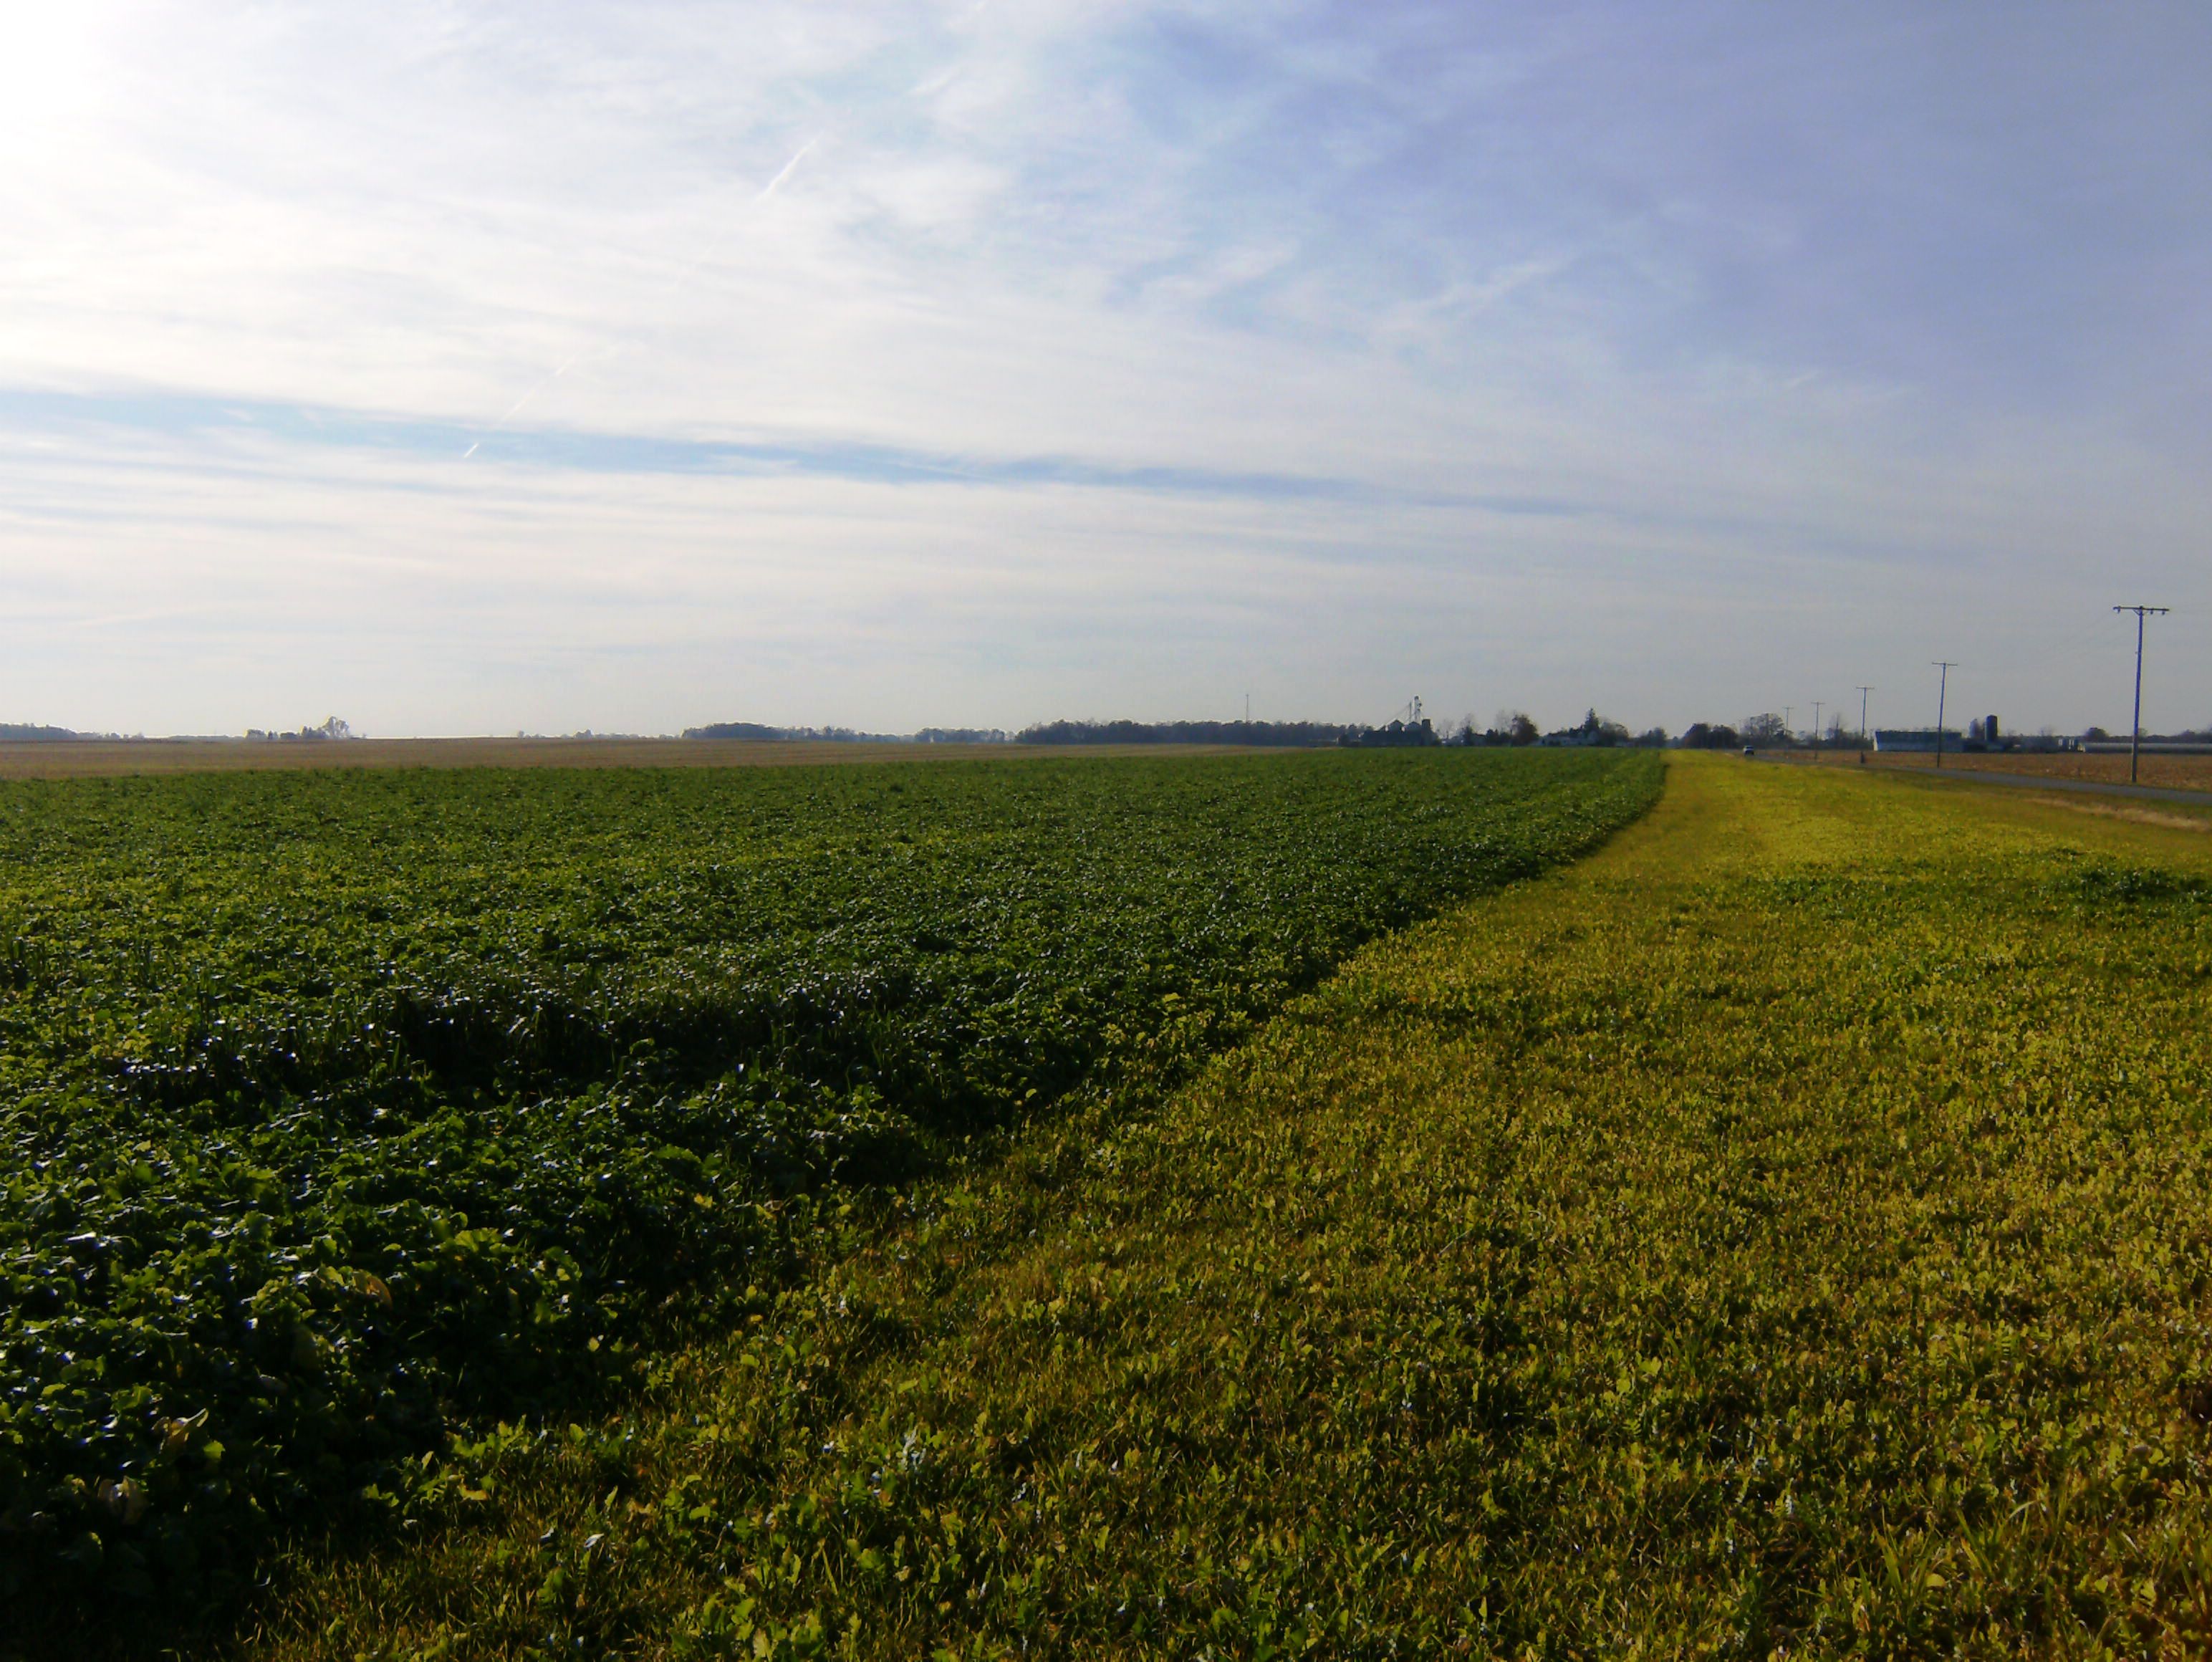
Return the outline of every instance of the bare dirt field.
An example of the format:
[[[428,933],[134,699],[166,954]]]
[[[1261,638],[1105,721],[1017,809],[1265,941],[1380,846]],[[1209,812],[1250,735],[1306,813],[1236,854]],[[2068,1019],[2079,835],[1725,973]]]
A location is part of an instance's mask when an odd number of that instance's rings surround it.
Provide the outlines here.
[[[1146,754],[1227,752],[1229,746],[1060,746],[648,739],[459,738],[377,740],[321,742],[246,740],[96,740],[0,743],[0,779],[333,768],[565,767],[581,768],[770,766],[1117,753],[1135,748]]]

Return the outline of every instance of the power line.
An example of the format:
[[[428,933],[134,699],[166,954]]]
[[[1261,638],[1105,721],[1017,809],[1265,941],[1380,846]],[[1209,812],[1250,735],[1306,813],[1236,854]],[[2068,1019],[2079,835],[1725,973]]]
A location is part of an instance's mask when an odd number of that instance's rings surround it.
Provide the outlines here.
[[[2132,612],[2137,617],[2138,627],[2130,749],[2130,784],[2136,782],[2142,731],[2140,709],[2145,622],[2148,615],[2165,615],[2171,611],[2169,607],[2134,605],[2112,606],[2114,612]]]
[[[1954,661],[1931,661],[1932,667],[1938,667],[1941,673],[1939,682],[1939,709],[1936,735],[1936,767],[1940,769],[1943,752],[1942,748],[1944,734],[1943,722],[1948,667],[1958,667]]]

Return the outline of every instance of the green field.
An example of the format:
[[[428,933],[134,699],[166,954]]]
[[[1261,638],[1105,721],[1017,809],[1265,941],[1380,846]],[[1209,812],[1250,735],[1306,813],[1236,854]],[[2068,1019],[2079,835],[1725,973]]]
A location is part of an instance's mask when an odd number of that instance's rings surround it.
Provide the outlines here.
[[[1703,757],[1673,758],[1658,805],[1578,864],[1537,868],[1635,814],[1655,782],[1648,762],[1530,756],[1497,775],[1441,757],[1190,760],[1152,776],[1164,807],[1126,846],[1149,847],[1216,788],[1237,813],[1310,780],[1457,801],[1395,870],[1401,879],[1474,827],[1498,859],[1466,879],[1467,903],[1372,943],[1266,1021],[1251,995],[1152,1075],[1110,1061],[973,1154],[884,1166],[785,1227],[777,1275],[661,1329],[577,1407],[449,1409],[460,1434],[395,1476],[381,1524],[291,1536],[264,1587],[201,1633],[203,1647],[281,1659],[605,1656],[2199,1656],[2212,1647],[2212,1172],[2205,1020],[2212,991],[2212,837],[1995,792]],[[1194,836],[1128,892],[1157,895],[1220,838]],[[1099,800],[1123,804],[1143,765],[1098,764]],[[1283,894],[1277,928],[1340,891],[1320,881]],[[1421,910],[1409,897],[1393,916],[1353,909],[1340,943]],[[1286,831],[1246,868],[1265,871],[1310,839]],[[1187,922],[1146,949],[1185,961]],[[1549,826],[1524,848],[1500,827]]]
[[[1675,761],[1658,809],[1589,861],[1380,943],[1156,1110],[1122,1118],[1100,1107],[1036,1129],[991,1166],[909,1187],[817,1273],[736,1329],[668,1353],[636,1400],[568,1429],[516,1426],[458,1457],[403,1551],[305,1556],[261,1608],[246,1648],[281,1658],[431,1655],[2199,1656],[2212,1641],[2212,1524],[2204,1422],[2212,1413],[2212,1182],[2205,1110],[2207,985],[2212,985],[2212,851],[2203,837],[1966,791],[1693,757]]]
[[[361,771],[11,782],[0,788],[0,1606],[68,1650],[93,1614],[136,1611],[145,1631],[230,1604],[288,1535],[370,1537],[437,1495],[449,1442],[505,1418],[560,1423],[624,1391],[687,1327],[722,1330],[774,1305],[883,1193],[1100,1099],[1136,1105],[1316,981],[1358,942],[1583,851],[1647,807],[1660,782],[1656,759],[1429,754],[1005,763],[726,771]]]

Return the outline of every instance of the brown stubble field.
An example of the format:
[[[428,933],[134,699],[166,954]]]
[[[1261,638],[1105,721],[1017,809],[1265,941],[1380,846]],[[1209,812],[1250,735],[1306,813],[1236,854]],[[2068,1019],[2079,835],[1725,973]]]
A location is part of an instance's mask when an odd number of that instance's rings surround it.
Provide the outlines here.
[[[532,767],[597,769],[781,766],[878,762],[1027,758],[1058,754],[1113,755],[1132,747],[605,738],[484,738],[373,740],[323,742],[207,740],[133,740],[0,743],[0,779],[40,778],[307,769]],[[1157,755],[1228,752],[1228,746],[1149,746],[1136,748]]]
[[[2017,752],[1945,754],[1942,764],[1944,770],[1980,770],[2111,784],[2129,783],[2129,757],[2125,754],[2070,752],[2040,754]],[[2166,788],[2212,789],[2212,753],[2166,754],[2146,752],[2140,758],[2139,784]],[[1870,754],[1867,765],[1919,770],[1934,768],[1933,754]],[[1856,765],[1855,752],[1820,753],[1820,762]]]

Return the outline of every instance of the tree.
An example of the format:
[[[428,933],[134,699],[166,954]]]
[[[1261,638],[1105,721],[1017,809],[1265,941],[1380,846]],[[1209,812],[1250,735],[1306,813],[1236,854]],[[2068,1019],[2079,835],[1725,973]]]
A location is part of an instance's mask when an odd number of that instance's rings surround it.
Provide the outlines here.
[[[1578,729],[1593,745],[1611,746],[1627,743],[1631,736],[1625,725],[1616,721],[1602,717],[1591,706]]]
[[[1741,727],[1741,738],[1746,744],[1786,743],[1790,738],[1786,725],[1781,716],[1771,711],[1745,718]]]

